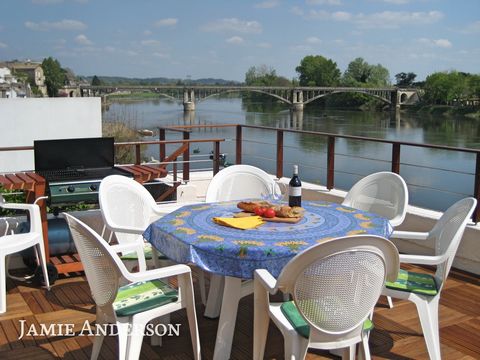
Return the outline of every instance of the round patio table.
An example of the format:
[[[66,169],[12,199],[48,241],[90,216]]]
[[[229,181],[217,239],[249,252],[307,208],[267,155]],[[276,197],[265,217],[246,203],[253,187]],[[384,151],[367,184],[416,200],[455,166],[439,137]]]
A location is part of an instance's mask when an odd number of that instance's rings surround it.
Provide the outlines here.
[[[350,208],[334,203],[304,201],[305,215],[297,224],[268,222],[255,229],[241,230],[216,224],[211,220],[215,217],[230,217],[241,210],[236,207],[237,202],[227,202],[191,205],[185,206],[161,218],[148,227],[144,234],[145,238],[156,248],[169,258],[180,263],[192,263],[209,272],[225,276],[231,276],[252,280],[254,271],[259,268],[266,269],[275,277],[279,275],[282,269],[293,256],[311,246],[330,238],[358,234],[368,234],[389,237],[392,229],[387,219],[377,215]]]
[[[238,307],[240,298],[251,293],[253,288],[251,281],[242,282],[242,279],[252,279],[255,269],[266,269],[276,278],[288,261],[301,251],[331,238],[360,234],[378,235],[388,238],[393,230],[388,220],[380,216],[343,206],[336,203],[303,201],[301,206],[306,209],[304,216],[297,224],[268,222],[255,229],[241,230],[216,224],[212,219],[216,217],[230,217],[241,210],[236,207],[237,201],[189,205],[185,206],[165,216],[151,224],[144,233],[144,238],[167,257],[179,263],[190,263],[216,275],[212,279],[205,313],[206,317],[216,317],[221,304],[220,316],[214,353],[214,359],[229,359]],[[223,297],[217,296],[224,283]]]

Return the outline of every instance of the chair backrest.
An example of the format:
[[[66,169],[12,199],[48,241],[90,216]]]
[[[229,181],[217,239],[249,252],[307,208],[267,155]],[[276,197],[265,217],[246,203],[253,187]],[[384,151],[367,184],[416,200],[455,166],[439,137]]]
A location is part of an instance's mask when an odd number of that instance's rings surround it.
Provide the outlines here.
[[[435,243],[435,255],[444,257],[443,263],[437,266],[436,277],[442,287],[448,275],[451,267],[468,221],[469,221],[478,201],[472,197],[460,200],[448,208],[437,222],[429,233],[428,239],[432,239]]]
[[[361,330],[363,322],[373,309],[381,293],[386,279],[395,281],[399,267],[398,252],[394,244],[382,237],[359,235],[328,240],[306,250],[295,257],[284,267],[278,279],[277,285],[282,291],[292,294],[293,298],[298,310],[313,329],[312,335],[319,341],[323,337],[337,336],[343,338],[358,335]]]
[[[206,202],[214,202],[221,201],[238,200],[250,198],[259,198],[273,193],[280,194],[280,189],[271,176],[261,169],[248,165],[232,165],[222,170],[213,177],[207,189],[206,196]]]
[[[122,272],[120,268],[124,266],[116,255],[112,251],[108,243],[86,224],[69,214],[63,213],[64,216],[69,226],[74,243],[82,261],[84,270],[90,287],[93,298],[98,308],[107,314],[113,315],[112,304],[116,297]]]
[[[99,189],[99,203],[103,219],[108,229],[113,231],[117,228],[133,228],[138,229],[139,234],[132,234],[119,232],[115,232],[118,242],[122,244],[138,241],[139,237],[152,221],[153,209],[156,205],[155,201],[151,195],[141,184],[130,178],[119,175],[112,175],[104,178],[101,183]]]
[[[395,173],[391,172],[378,172],[367,176],[358,181],[350,190],[342,203],[342,205],[377,214],[387,218],[393,227],[398,226],[403,222],[406,214],[408,203],[408,189],[406,184],[402,177]]]

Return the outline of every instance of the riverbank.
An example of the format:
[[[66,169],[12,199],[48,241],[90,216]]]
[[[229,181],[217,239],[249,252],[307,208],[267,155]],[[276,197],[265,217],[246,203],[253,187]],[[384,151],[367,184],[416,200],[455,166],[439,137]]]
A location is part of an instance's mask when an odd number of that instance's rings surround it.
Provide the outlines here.
[[[463,116],[474,119],[480,119],[480,107],[476,106],[460,106],[438,105],[427,105],[424,104],[420,105],[415,105],[406,107],[402,110],[409,113],[427,114],[431,115],[454,116]]]

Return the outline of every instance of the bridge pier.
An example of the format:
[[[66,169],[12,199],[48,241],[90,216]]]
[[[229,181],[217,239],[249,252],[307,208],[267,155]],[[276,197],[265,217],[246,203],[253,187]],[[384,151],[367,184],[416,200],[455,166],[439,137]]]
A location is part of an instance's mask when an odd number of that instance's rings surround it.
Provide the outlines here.
[[[396,112],[400,110],[400,101],[398,89],[394,89],[396,90],[392,90],[390,94],[390,111],[392,112]]]
[[[304,107],[303,95],[303,91],[301,90],[292,90],[292,105],[291,109],[294,111],[303,111]]]
[[[184,92],[184,102],[183,100],[184,111],[194,111],[195,109],[195,97],[194,90],[192,89],[185,89]]]

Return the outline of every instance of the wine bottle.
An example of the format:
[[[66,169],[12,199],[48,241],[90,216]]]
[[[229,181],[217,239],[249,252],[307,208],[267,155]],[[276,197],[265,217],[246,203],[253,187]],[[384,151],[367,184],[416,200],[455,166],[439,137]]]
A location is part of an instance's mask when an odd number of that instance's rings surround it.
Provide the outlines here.
[[[301,197],[302,187],[301,182],[298,175],[298,165],[294,165],[293,170],[293,175],[289,183],[289,205],[290,207],[297,206],[301,207]]]

